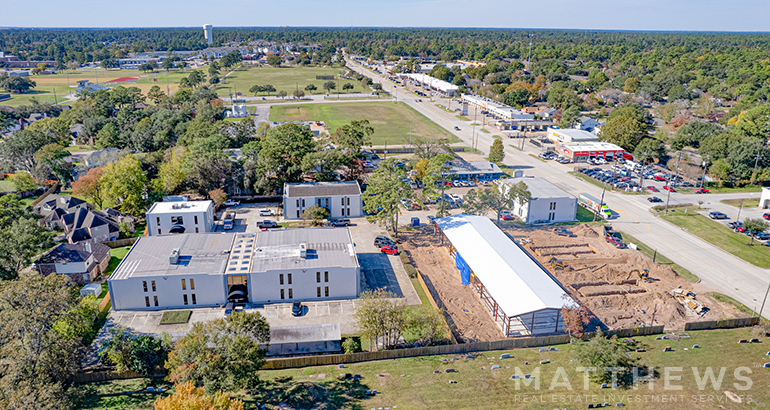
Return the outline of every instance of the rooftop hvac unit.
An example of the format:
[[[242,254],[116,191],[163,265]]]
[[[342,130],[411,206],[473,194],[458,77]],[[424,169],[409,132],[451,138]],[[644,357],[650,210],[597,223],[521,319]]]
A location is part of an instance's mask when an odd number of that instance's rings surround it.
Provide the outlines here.
[[[180,249],[179,248],[174,248],[169,256],[169,262],[174,265],[178,264],[179,260],[179,253]]]
[[[300,258],[305,259],[307,258],[307,243],[305,242],[300,242],[299,246],[300,252]]]

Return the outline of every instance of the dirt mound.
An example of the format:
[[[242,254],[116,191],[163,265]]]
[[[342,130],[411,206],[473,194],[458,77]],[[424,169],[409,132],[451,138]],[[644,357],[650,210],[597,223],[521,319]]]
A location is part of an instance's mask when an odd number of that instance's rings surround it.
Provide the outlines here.
[[[598,238],[602,236],[594,230],[594,228],[588,225],[579,225],[570,230],[578,237],[591,238]]]

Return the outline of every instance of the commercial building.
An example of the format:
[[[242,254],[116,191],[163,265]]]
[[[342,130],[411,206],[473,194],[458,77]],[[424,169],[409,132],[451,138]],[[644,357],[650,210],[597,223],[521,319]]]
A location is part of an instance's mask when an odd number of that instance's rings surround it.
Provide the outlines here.
[[[109,265],[110,257],[110,247],[100,243],[81,242],[76,244],[66,243],[59,244],[46,253],[36,261],[36,266],[41,275],[46,276],[53,274],[61,274],[66,275],[79,284],[83,285],[91,282],[99,277]]]
[[[479,297],[486,311],[490,314],[505,336],[525,336],[563,333],[563,319],[560,312],[569,299],[563,296],[568,293],[540,264],[519,245],[513,241],[486,217],[461,214],[442,218],[436,220],[442,245],[446,245],[459,270],[459,280],[465,285],[469,285]]]
[[[489,161],[468,161],[456,160],[448,163],[450,168],[446,175],[452,180],[460,180],[483,181],[498,180],[506,174],[494,163]]]
[[[575,142],[573,143],[565,143],[558,146],[557,151],[562,155],[570,159],[574,162],[585,162],[589,159],[603,158],[607,161],[613,161],[621,159],[633,159],[632,155],[625,153],[624,149],[614,144],[603,142]]]
[[[575,129],[562,129],[549,127],[547,131],[547,138],[558,144],[593,142],[599,142],[597,135],[583,130]]]
[[[209,200],[203,201],[189,201],[157,202],[146,212],[146,217],[149,236],[162,235],[172,233],[201,233],[212,232],[214,229],[214,216],[213,201]]]
[[[763,187],[761,193],[759,204],[759,208],[766,209],[770,208],[770,188],[767,187]]]
[[[229,302],[259,304],[289,302],[296,300],[319,300],[357,298],[360,292],[360,267],[349,230],[345,228],[299,229],[277,230],[256,233],[214,233],[166,235],[139,238],[108,281],[113,308],[117,310],[149,310],[220,306]]]
[[[426,74],[398,74],[399,77],[406,77],[415,81],[426,87],[436,90],[448,96],[455,96],[459,90],[458,86],[431,76]]]
[[[363,206],[360,187],[357,181],[341,181],[336,182],[288,183],[284,184],[283,197],[283,214],[285,219],[301,219],[304,211],[311,206],[317,205],[329,210],[329,218],[356,217],[363,217]]]
[[[511,212],[522,221],[528,224],[543,223],[570,222],[576,221],[577,199],[544,179],[537,177],[520,177],[516,178],[509,178],[501,181],[500,189],[507,189],[514,184],[525,183],[530,194],[530,199],[525,202],[515,202]]]
[[[480,110],[486,111],[498,118],[525,121],[534,121],[536,115],[527,113],[523,111],[494,100],[481,96],[475,95],[463,94],[462,97],[463,102],[476,107]]]

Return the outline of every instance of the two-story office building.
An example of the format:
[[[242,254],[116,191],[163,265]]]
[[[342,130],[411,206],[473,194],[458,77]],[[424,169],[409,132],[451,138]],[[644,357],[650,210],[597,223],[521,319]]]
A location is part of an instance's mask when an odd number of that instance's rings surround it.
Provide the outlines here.
[[[561,189],[542,178],[536,177],[518,177],[502,180],[499,189],[507,190],[511,185],[523,182],[530,194],[530,198],[526,201],[514,201],[511,213],[527,224],[566,222],[576,222],[577,199]]]
[[[336,182],[292,183],[284,183],[283,200],[283,211],[285,219],[301,219],[304,211],[308,208],[315,205],[328,209],[330,218],[357,217],[363,216],[363,206],[360,187],[357,181],[341,181]]]
[[[172,233],[201,233],[212,232],[214,229],[214,212],[213,201],[209,200],[203,201],[190,201],[156,202],[146,214],[147,223],[149,236],[162,235]]]

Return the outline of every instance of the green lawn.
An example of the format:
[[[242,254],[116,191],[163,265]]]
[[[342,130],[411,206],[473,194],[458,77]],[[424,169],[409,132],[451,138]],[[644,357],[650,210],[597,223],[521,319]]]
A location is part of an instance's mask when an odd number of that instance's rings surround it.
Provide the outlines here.
[[[741,205],[741,199],[738,198],[734,199],[724,199],[719,202],[736,207],[751,208],[755,208],[759,207],[759,198],[744,198]]]
[[[339,78],[340,68],[318,67],[249,67],[243,66],[227,78],[225,83],[218,84],[214,89],[220,97],[227,96],[232,92],[238,91],[246,95],[254,95],[248,91],[254,85],[272,85],[277,91],[269,94],[262,93],[258,95],[276,95],[282,90],[287,92],[290,97],[297,88],[303,90],[309,84],[314,84],[318,89],[312,94],[327,94],[327,90],[323,89],[323,84],[330,80],[317,80],[315,76],[334,76],[337,87],[332,93],[362,93],[369,94],[373,91],[368,88],[364,89],[359,81]],[[348,82],[355,87],[351,90],[343,90],[342,86]]]
[[[176,324],[182,324],[187,323],[191,315],[192,311],[190,310],[182,310],[180,311],[168,311],[164,312],[160,321],[159,325]]]
[[[746,246],[750,242],[750,238],[744,234],[735,232],[731,229],[702,215],[695,213],[692,209],[685,215],[681,209],[679,209],[665,217],[661,214],[662,218],[680,227],[684,228],[690,233],[701,238],[726,251],[750,263],[762,268],[770,268],[770,249],[757,241],[754,242],[754,246]]]
[[[462,115],[456,115],[456,119],[457,118],[464,121],[470,121],[470,119]]]
[[[108,394],[144,390],[148,387],[161,387],[166,392],[173,393],[173,385],[162,378],[155,379],[147,378],[139,378],[141,379],[115,380],[85,384],[76,387],[79,393],[83,393],[81,397],[75,401],[75,408],[85,410],[89,409],[98,410],[108,409],[115,410],[127,410],[152,409],[154,402],[158,396],[154,394],[140,394],[108,396]],[[165,397],[167,393],[162,394]]]
[[[96,150],[95,146],[91,145],[74,145],[67,147],[67,149],[70,153],[77,153],[87,151],[91,151]]]
[[[761,187],[754,185],[749,185],[744,187],[715,187],[707,186],[710,193],[720,193],[724,194],[726,193],[757,192],[761,192]]]
[[[632,236],[623,232],[619,231],[624,242],[631,242],[635,244],[639,251],[651,259],[655,256],[655,261],[660,264],[669,266],[681,276],[687,280],[694,283],[698,283],[700,280],[697,276],[693,274],[688,270],[675,263],[660,253],[655,254],[655,250],[640,241]],[[578,207],[579,209],[584,208]]]
[[[10,180],[6,179],[4,180],[0,180],[0,192],[16,192],[16,190],[15,186]]]
[[[108,266],[105,270],[104,275],[105,277],[109,277],[114,271],[127,254],[131,247],[130,245],[125,247],[113,248],[110,251],[111,258]]]
[[[372,145],[395,144],[408,144],[411,124],[411,135],[429,138],[448,138],[450,142],[457,142],[459,139],[404,103],[400,102],[352,102],[346,103],[283,105],[274,105],[270,111],[270,120],[279,122],[288,121],[324,121],[329,132],[333,133],[337,128],[354,120],[368,119],[375,131],[372,140]]]

